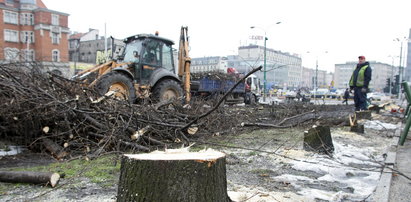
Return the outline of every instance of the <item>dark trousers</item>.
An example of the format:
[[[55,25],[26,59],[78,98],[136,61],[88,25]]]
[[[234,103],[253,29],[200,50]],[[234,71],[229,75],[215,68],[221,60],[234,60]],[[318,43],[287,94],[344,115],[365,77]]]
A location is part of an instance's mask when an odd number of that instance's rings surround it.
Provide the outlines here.
[[[341,102],[344,104],[345,102],[347,106],[348,104],[348,98],[344,98],[345,99]]]
[[[355,111],[366,110],[367,110],[367,97],[366,93],[361,92],[362,87],[354,87],[354,95]]]

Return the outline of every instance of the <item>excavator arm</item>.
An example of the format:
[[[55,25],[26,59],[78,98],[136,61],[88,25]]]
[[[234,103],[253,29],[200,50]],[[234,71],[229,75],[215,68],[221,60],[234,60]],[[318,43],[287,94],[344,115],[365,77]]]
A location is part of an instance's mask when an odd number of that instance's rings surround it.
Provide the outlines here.
[[[103,75],[111,71],[111,70],[125,64],[117,63],[114,61],[108,61],[108,62],[91,67],[80,72],[73,76],[72,79],[81,81],[85,78],[90,74],[96,72],[97,72],[97,77],[92,81],[86,81],[88,82],[90,87],[94,85],[98,79],[99,78]]]
[[[181,79],[183,81],[183,85],[184,91],[186,98],[186,102],[189,102],[191,98],[190,89],[191,82],[190,79],[190,73],[191,59],[189,56],[189,50],[188,31],[188,27],[181,27],[178,56],[178,75]]]

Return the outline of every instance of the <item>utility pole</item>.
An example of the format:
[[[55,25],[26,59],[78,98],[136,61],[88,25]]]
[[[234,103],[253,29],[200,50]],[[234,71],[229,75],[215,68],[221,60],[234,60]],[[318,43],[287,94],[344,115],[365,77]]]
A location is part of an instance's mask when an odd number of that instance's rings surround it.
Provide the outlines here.
[[[317,95],[318,79],[318,55],[315,61],[315,76],[314,91],[314,105],[317,99]]]
[[[266,43],[267,39],[268,41],[267,34],[266,30],[260,27],[252,26],[250,27],[251,29],[258,28],[264,31],[264,66],[263,73],[264,77],[263,86],[263,102],[267,101],[266,100],[266,88],[267,90],[266,85],[267,81],[266,76],[266,51],[267,53]],[[277,22],[273,25],[277,25],[282,23],[281,22]]]
[[[264,39],[264,80],[263,87],[264,91],[263,96],[263,102],[267,101],[266,100],[266,80],[267,82],[266,77],[266,43],[267,39],[266,34],[265,32]]]
[[[318,84],[318,54],[317,52],[316,57],[315,73],[313,88],[315,89],[313,89],[314,91],[314,104],[316,103],[316,99]],[[325,54],[323,53],[328,53],[328,51],[323,51],[325,52],[321,52],[321,53]],[[307,53],[312,53],[311,51],[307,51]]]
[[[392,95],[392,89],[391,85],[393,77],[393,73],[394,63],[394,58],[392,58],[391,74],[390,78],[389,89],[389,93],[391,97]]]
[[[107,51],[107,42],[106,27],[106,22],[104,25],[105,32],[104,30],[105,34],[104,32],[104,40],[105,50],[104,54],[105,60],[104,62],[107,62],[108,61],[108,57],[107,54],[108,56]]]
[[[401,100],[401,89],[402,73],[402,53],[403,41],[401,41],[400,53],[399,66],[399,75],[398,90],[398,99]]]

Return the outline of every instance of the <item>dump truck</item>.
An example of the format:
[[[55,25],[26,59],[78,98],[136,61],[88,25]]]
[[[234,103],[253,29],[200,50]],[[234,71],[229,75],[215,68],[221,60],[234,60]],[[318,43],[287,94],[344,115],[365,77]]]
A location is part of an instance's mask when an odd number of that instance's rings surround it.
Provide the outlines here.
[[[175,98],[184,98],[188,102],[191,96],[190,91],[190,66],[191,60],[188,54],[188,27],[181,27],[178,57],[178,70],[176,75],[173,50],[174,41],[158,36],[158,33],[154,34],[138,34],[124,39],[125,46],[117,57],[108,62],[83,70],[72,78],[90,87],[92,87],[101,95],[113,95],[118,98],[125,99],[134,102],[138,99],[150,98],[155,101],[159,102]]]
[[[261,97],[261,87],[260,89],[261,84],[260,79],[255,75],[253,74],[246,78],[245,84],[245,88],[244,101],[246,104],[254,104],[258,102],[260,97]]]
[[[213,98],[221,96],[230,90],[242,77],[234,68],[227,68],[227,74],[221,73],[204,73],[192,76],[192,82],[193,86],[191,91],[193,96],[202,96],[208,98]],[[253,104],[257,102],[260,96],[259,79],[254,75],[250,75],[244,82],[239,84],[227,97],[225,101],[228,103],[236,104],[240,103]]]

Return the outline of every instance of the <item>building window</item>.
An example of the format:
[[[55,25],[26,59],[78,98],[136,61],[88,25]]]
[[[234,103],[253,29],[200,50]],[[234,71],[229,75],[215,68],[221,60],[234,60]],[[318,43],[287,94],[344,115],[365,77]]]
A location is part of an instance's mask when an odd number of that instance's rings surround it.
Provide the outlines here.
[[[54,25],[58,26],[59,24],[59,15],[52,14],[51,16],[52,18],[51,24]]]
[[[54,49],[52,52],[52,61],[55,62],[59,62],[60,60],[59,52],[60,54],[59,50]]]
[[[24,49],[22,50],[21,51],[22,55],[22,59],[24,59],[24,61],[34,61],[34,50],[30,50]]]
[[[32,13],[21,13],[20,18],[20,24],[25,25],[34,25],[34,17]]]
[[[19,13],[15,12],[4,10],[3,15],[4,13],[3,17],[4,15],[4,22],[7,23],[14,24],[18,24],[18,14]]]
[[[30,43],[34,43],[34,32],[32,31],[21,31],[20,35],[21,39],[20,37],[21,42],[25,43],[29,42]]]
[[[18,31],[14,30],[10,30],[6,29],[4,31],[4,40],[8,42],[19,42],[18,37]]]
[[[6,61],[18,61],[19,59],[19,50],[16,48],[5,48],[4,51],[5,56],[4,54],[4,56]]]
[[[79,49],[79,40],[71,40],[69,44],[69,48],[72,49],[77,49],[75,50]]]
[[[59,34],[57,33],[52,33],[52,43],[55,44],[59,44]]]
[[[6,5],[11,6],[15,5],[14,4],[14,0],[6,0]]]

